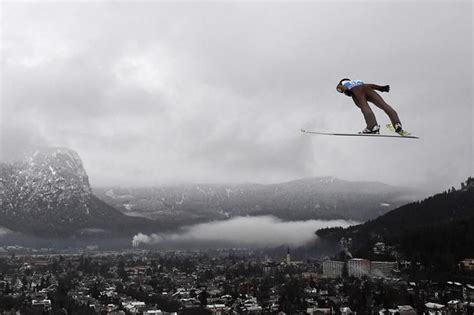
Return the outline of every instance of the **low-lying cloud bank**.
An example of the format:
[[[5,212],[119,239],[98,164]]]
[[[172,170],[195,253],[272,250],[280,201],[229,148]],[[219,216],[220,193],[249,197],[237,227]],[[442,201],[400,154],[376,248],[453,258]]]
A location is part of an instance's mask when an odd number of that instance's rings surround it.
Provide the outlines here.
[[[194,242],[197,244],[208,243],[234,245],[250,247],[267,247],[278,246],[285,244],[292,246],[300,246],[317,239],[317,237],[314,232],[321,228],[338,226],[345,227],[359,223],[354,221],[338,220],[314,220],[285,222],[273,216],[263,216],[253,217],[247,216],[245,217],[237,217],[224,221],[217,221],[189,226],[182,229],[177,233],[159,233],[147,235],[140,233],[134,236],[132,242],[133,246],[139,246],[140,244],[159,245],[165,245]]]
[[[0,237],[2,237],[8,234],[11,234],[12,232],[12,231],[4,227],[1,227],[0,225]]]

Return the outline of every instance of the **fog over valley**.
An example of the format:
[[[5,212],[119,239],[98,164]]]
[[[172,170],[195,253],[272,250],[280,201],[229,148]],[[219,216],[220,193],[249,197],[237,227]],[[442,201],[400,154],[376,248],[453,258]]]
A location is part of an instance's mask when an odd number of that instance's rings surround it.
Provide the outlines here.
[[[339,226],[346,227],[357,224],[355,221],[333,220],[326,221],[322,220],[293,221],[285,222],[273,216],[262,216],[248,217],[235,217],[231,219],[223,221],[211,222],[184,227],[179,231],[171,233],[156,233],[147,235],[140,233],[133,237],[133,245],[137,247],[144,244],[166,247],[172,246],[179,247],[184,247],[190,244],[194,246],[203,246],[211,244],[222,247],[274,247],[284,245],[289,245],[295,248],[318,240],[315,231],[322,228]]]

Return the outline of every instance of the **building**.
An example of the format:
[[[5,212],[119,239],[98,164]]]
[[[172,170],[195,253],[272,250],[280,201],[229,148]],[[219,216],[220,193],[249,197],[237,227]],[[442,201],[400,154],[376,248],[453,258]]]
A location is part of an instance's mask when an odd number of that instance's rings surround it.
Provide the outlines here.
[[[45,299],[41,300],[32,300],[32,302],[31,304],[33,309],[37,311],[44,312],[49,312],[52,308],[51,300]]]
[[[137,301],[132,301],[130,302],[122,303],[123,306],[125,310],[129,312],[131,314],[142,314],[144,311],[146,306],[145,302]]]
[[[289,266],[297,266],[303,264],[303,262],[301,261],[293,261],[291,258],[290,252],[290,248],[288,246],[287,248],[287,253],[286,258],[283,262],[282,260],[282,265]]]
[[[412,306],[408,305],[400,305],[398,306],[397,307],[397,313],[400,315],[416,315],[417,313],[416,311]]]
[[[415,309],[412,306],[408,305],[400,305],[393,309],[383,309],[378,312],[381,315],[417,315],[417,313]]]
[[[467,314],[467,307],[468,303],[466,302],[462,302],[459,300],[449,300],[447,304],[447,309],[449,314]]]
[[[371,267],[371,263],[369,260],[358,258],[354,258],[349,260],[347,264],[348,266],[348,275],[351,277],[363,278],[362,277],[370,274]]]
[[[320,308],[314,307],[316,308],[308,308],[307,310],[307,314],[312,315],[320,315],[329,314],[333,314],[333,313],[331,308]]]
[[[287,251],[286,262],[289,266],[291,263],[290,249],[288,246]]]
[[[342,277],[344,266],[345,263],[341,261],[335,261],[327,260],[322,263],[323,271],[323,276],[326,278],[337,278]]]
[[[264,263],[263,264],[263,269],[264,273],[269,274],[273,273],[277,271],[278,271],[279,263],[277,263],[272,261],[268,261]]]
[[[474,301],[474,285],[467,284],[465,288],[464,289],[464,298],[465,300]]]
[[[461,270],[465,271],[474,272],[474,258],[466,258],[460,262],[460,266]]]
[[[373,253],[378,254],[384,254],[386,250],[385,245],[385,243],[381,242],[377,242],[376,244],[375,242],[373,249]]]
[[[441,304],[429,302],[425,304],[426,310],[426,314],[431,315],[443,315],[447,313],[446,310],[446,306]]]
[[[465,289],[461,283],[457,282],[447,281],[446,284],[444,291],[445,298],[452,300],[463,299],[463,294],[465,291]]]
[[[227,308],[225,304],[211,304],[206,306],[206,309],[212,313],[213,314],[219,315],[228,313],[230,309],[228,306]]]

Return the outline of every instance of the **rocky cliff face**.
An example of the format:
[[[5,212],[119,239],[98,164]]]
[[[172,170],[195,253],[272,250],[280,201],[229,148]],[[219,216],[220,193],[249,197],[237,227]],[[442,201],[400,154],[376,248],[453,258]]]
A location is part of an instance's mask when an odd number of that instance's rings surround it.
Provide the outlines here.
[[[2,212],[11,216],[34,215],[54,215],[70,221],[76,215],[90,215],[88,202],[92,194],[86,173],[79,157],[73,150],[61,149],[50,149],[36,150],[23,161],[10,164],[2,165],[0,188],[2,199],[0,204]],[[70,214],[74,208],[74,215]]]
[[[84,229],[116,229],[120,225],[126,224],[128,219],[118,211],[103,203],[93,196],[89,183],[88,177],[78,154],[70,149],[60,148],[43,148],[32,151],[22,161],[0,164],[0,225],[23,233],[46,236],[66,236],[78,233]]]

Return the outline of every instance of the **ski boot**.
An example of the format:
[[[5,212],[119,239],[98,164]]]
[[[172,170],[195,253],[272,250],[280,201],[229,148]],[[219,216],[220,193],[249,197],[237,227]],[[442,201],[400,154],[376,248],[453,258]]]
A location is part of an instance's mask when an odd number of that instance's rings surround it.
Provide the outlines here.
[[[360,132],[358,133],[361,134],[379,134],[380,132],[380,126],[378,125],[376,125],[371,128],[372,129],[366,128]]]
[[[401,134],[399,135],[403,135],[404,131],[403,131],[401,123],[395,123],[393,126],[396,133]]]

